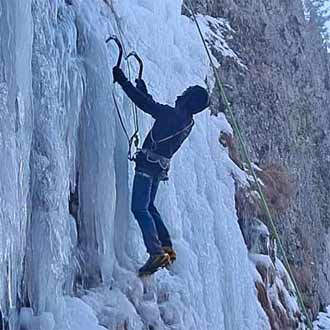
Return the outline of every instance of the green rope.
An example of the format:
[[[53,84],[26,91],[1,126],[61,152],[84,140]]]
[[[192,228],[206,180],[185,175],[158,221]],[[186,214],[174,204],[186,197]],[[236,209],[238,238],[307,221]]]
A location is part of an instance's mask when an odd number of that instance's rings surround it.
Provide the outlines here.
[[[242,134],[234,115],[227,97],[224,90],[223,85],[207,45],[199,24],[194,10],[192,5],[191,0],[186,0],[188,3],[190,8],[185,7],[191,12],[194,21],[196,25],[209,59],[216,79],[216,84],[220,92],[222,98],[225,104],[225,110],[230,116],[233,126],[234,131],[238,138],[245,158],[256,185],[259,194],[261,198],[262,204],[265,211],[267,219],[272,231],[273,237],[275,237],[283,257],[284,263],[287,269],[289,275],[294,286],[300,306],[306,318],[307,324],[309,329],[313,330],[312,322],[308,314],[299,289],[290,265],[283,245],[270,212],[269,208],[267,204],[266,199],[263,193],[258,179],[249,156],[245,142]]]

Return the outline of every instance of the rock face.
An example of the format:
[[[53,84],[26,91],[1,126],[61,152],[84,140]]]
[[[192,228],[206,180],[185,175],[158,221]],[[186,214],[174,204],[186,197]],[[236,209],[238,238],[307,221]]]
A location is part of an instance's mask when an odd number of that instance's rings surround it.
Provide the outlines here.
[[[262,164],[275,162],[286,166],[295,183],[289,209],[285,214],[275,219],[290,261],[304,295],[306,305],[315,316],[319,309],[330,303],[330,265],[329,260],[330,250],[329,237],[330,215],[329,195],[330,187],[330,136],[330,91],[329,57],[322,45],[322,40],[316,28],[305,19],[301,0],[266,1],[258,0],[251,1],[241,0],[211,0],[206,2],[194,1],[198,11],[216,17],[226,17],[234,31],[227,39],[228,43],[247,67],[246,71],[230,58],[214,53],[221,65],[220,73],[227,86],[226,91],[248,144],[253,161]]]

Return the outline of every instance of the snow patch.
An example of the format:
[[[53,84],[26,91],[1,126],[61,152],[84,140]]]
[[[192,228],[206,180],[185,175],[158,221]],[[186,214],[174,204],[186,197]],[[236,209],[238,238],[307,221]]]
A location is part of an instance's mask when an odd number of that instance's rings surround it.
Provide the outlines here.
[[[330,328],[330,307],[329,305],[326,309],[326,312],[320,312],[318,316],[316,321],[313,323],[314,329],[315,330],[329,330]]]
[[[207,15],[203,16],[201,15],[197,15],[197,19],[200,25],[201,30],[209,45],[219,52],[225,57],[230,57],[234,59],[242,68],[248,70],[247,66],[246,66],[235,52],[230,48],[224,34],[235,33],[235,32],[230,26],[227,20],[220,18],[215,18]],[[213,56],[213,60],[216,65],[220,66],[217,60]]]

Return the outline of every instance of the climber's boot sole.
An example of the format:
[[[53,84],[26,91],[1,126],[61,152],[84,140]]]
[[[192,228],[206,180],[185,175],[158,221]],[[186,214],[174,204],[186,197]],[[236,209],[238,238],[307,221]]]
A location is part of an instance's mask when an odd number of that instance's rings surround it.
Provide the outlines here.
[[[165,253],[161,255],[154,255],[150,256],[150,257],[144,266],[139,269],[138,275],[139,277],[151,275],[161,269],[169,265],[170,263],[170,256],[166,253]]]

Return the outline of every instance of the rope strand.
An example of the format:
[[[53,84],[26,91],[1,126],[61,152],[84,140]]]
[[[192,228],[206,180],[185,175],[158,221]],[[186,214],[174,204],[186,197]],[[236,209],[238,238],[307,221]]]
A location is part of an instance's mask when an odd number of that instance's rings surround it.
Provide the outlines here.
[[[128,42],[130,41],[126,38],[122,28],[119,21],[119,18],[114,8],[113,4],[110,4],[110,8],[114,16],[119,36],[120,41],[123,47],[125,57],[127,57],[127,53],[124,41],[124,37]],[[135,130],[134,134],[137,134],[139,130],[138,115],[138,113],[136,105],[132,102],[131,101],[131,105],[133,110],[133,114],[134,126]],[[127,61],[128,75],[130,81],[131,79],[131,67],[129,62]]]
[[[116,109],[120,122],[125,134],[128,141],[129,148],[128,155],[128,160],[134,160],[134,154],[133,157],[131,152],[133,143],[137,149],[139,145],[139,128],[138,111],[136,106],[131,100],[130,102],[133,115],[134,131],[133,135],[130,137],[126,128],[120,112],[118,104],[115,98],[114,93],[112,93],[114,102]],[[114,16],[119,36],[119,39],[122,45],[125,57],[127,56],[125,44],[123,40],[125,35],[121,27],[119,22],[119,18],[114,8],[112,3],[110,3],[109,6]],[[130,81],[131,79],[131,70],[129,62],[127,61],[128,75]]]

